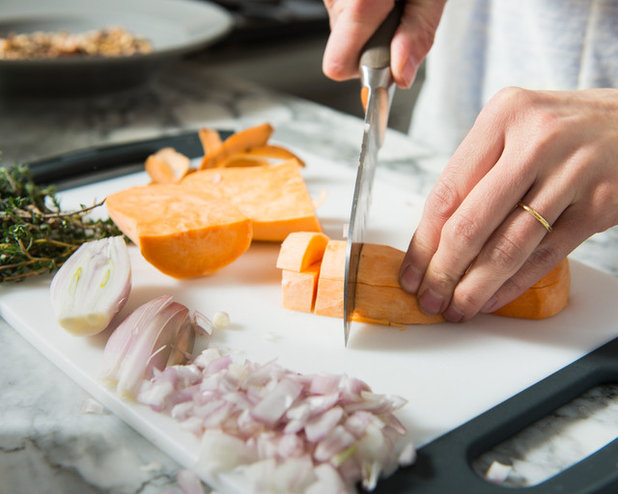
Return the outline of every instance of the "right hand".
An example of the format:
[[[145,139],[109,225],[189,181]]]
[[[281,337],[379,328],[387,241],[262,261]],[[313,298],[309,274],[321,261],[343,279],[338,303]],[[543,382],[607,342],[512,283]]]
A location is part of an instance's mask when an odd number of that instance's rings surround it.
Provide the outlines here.
[[[331,31],[325,50],[323,60],[323,71],[326,76],[337,81],[351,79],[359,76],[359,62],[361,49],[393,8],[395,0],[323,0],[329,15]],[[395,83],[402,88],[409,88],[413,83],[417,70],[433,43],[435,33],[441,17],[446,0],[400,0],[406,2],[401,22],[393,38],[391,45],[391,69]]]

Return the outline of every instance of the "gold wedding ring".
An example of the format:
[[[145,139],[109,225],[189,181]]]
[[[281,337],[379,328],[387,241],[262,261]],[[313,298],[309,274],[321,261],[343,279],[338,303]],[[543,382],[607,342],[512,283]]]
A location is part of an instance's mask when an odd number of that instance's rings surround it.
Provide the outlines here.
[[[548,232],[552,232],[552,227],[549,223],[544,217],[531,207],[526,204],[522,202],[518,202],[517,205],[523,208],[527,212],[531,214],[535,219],[539,221]]]

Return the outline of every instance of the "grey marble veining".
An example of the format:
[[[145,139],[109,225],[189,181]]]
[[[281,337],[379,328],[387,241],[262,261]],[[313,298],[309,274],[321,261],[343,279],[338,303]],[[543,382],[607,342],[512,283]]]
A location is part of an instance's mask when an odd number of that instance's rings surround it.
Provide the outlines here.
[[[205,126],[234,130],[267,121],[276,128],[275,138],[298,150],[320,154],[345,166],[356,166],[362,127],[360,120],[312,103],[266,90],[241,81],[224,79],[199,65],[183,63],[166,72],[150,88],[140,91],[88,99],[4,101],[0,103],[0,148],[4,162],[24,162],[103,142],[119,142]],[[87,394],[44,358],[4,322],[0,322],[0,493],[146,493],[181,492],[175,478],[180,466],[113,415],[98,409]],[[609,386],[591,393],[484,456],[477,467],[481,473],[495,460],[514,464],[508,483],[519,485],[537,482],[544,476],[551,475],[618,435],[618,400],[616,386]],[[395,171],[412,193],[426,196],[445,161],[412,146],[405,135],[389,132],[379,162]],[[571,255],[575,258],[618,277],[618,229],[613,228],[588,240]],[[557,431],[549,441],[544,440],[548,430]],[[576,429],[583,429],[585,434],[571,434]]]

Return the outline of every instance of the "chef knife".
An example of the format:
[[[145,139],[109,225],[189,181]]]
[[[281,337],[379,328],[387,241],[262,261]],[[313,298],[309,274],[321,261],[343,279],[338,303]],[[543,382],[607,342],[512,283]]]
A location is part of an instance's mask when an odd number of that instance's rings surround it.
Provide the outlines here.
[[[363,48],[359,64],[361,80],[361,95],[365,108],[364,129],[354,191],[347,237],[344,285],[344,339],[346,347],[348,341],[352,314],[355,306],[357,275],[371,200],[372,186],[376,168],[378,151],[382,144],[388,121],[392,93],[394,88],[392,74],[390,68],[390,42],[400,21],[403,10],[404,1],[397,1],[394,8],[372,37]]]
[[[87,184],[144,170],[144,162],[148,156],[165,147],[171,147],[190,158],[199,158],[204,152],[197,130],[191,130],[177,133],[121,143],[96,145],[27,163],[34,182],[38,184],[54,184],[58,190]],[[224,139],[232,133],[228,131],[218,131]]]

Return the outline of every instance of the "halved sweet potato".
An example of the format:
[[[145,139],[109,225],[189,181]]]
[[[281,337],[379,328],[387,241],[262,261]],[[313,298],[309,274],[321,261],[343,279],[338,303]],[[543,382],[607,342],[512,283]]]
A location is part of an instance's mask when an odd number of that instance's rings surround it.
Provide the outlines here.
[[[568,303],[570,288],[570,268],[568,258],[565,258],[551,271],[518,297],[493,313],[497,315],[516,318],[539,319],[550,317],[558,313],[566,307]]]
[[[273,241],[282,241],[293,231],[321,231],[313,202],[307,190],[298,161],[288,160],[279,164],[244,168],[223,168],[200,170],[186,176],[180,185],[208,196],[215,196],[225,199],[234,205],[253,221],[253,236],[254,240]]]
[[[106,206],[110,216],[119,228],[138,246],[144,258],[163,273],[178,278],[196,277],[214,272],[238,258],[250,246],[252,235],[252,221],[234,206],[216,196],[190,191],[178,185],[151,184],[147,186],[132,187],[110,195],[106,200]]]

